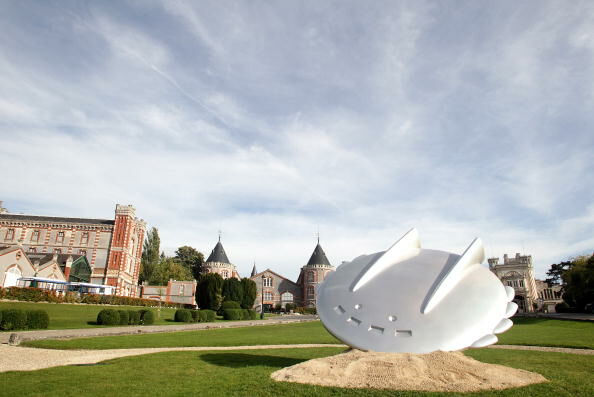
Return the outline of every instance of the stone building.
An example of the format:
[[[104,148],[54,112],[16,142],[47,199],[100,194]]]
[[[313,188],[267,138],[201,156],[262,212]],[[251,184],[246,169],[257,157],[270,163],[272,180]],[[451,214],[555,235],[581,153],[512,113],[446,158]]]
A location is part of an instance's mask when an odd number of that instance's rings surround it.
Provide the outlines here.
[[[158,301],[169,303],[176,303],[192,305],[196,305],[195,295],[197,283],[196,280],[184,281],[170,280],[166,286],[159,286],[143,285],[141,297],[147,299],[152,299]]]
[[[98,219],[26,215],[9,213],[0,201],[0,244],[8,246],[22,246],[27,255],[44,254],[64,254],[85,256],[88,260],[92,271],[90,278],[91,283],[114,286],[116,295],[139,296],[138,279],[146,222],[135,217],[135,208],[130,205],[116,205],[114,219]]]
[[[235,265],[231,264],[224,249],[219,236],[219,240],[211,252],[209,256],[205,262],[202,266],[202,273],[218,273],[224,279],[234,277],[240,280],[240,277],[236,269]]]
[[[273,309],[279,305],[284,308],[287,303],[293,303],[298,306],[315,307],[316,301],[316,289],[318,284],[321,283],[328,273],[335,270],[328,260],[318,240],[318,242],[309,260],[306,265],[302,267],[297,282],[294,282],[268,269],[258,274],[254,264],[251,279],[256,282],[257,288],[257,298],[254,306],[258,311],[261,307],[262,301],[262,292],[264,295],[264,304],[266,309],[269,304]]]
[[[324,279],[328,273],[334,271],[335,269],[328,260],[324,251],[319,243],[319,239],[315,249],[306,265],[302,267],[297,282],[297,284],[301,286],[303,297],[302,301],[304,307],[316,307],[317,287]]]
[[[0,286],[5,288],[9,287],[18,286],[18,280],[22,277],[33,277],[36,273],[36,269],[25,253],[22,247],[18,246],[4,246],[0,248]]]
[[[555,312],[555,304],[562,302],[561,295],[561,286],[549,286],[546,282],[535,279],[532,257],[531,255],[521,255],[517,252],[515,257],[511,258],[505,253],[503,264],[499,264],[499,258],[489,258],[488,261],[490,270],[501,280],[504,285],[513,287],[515,291],[514,302],[518,303],[518,312],[531,312],[538,311]]]

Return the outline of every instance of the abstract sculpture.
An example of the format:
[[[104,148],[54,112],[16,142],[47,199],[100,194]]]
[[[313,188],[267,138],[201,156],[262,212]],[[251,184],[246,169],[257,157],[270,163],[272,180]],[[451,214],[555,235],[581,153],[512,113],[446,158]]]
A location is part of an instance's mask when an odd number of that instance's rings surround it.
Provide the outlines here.
[[[494,343],[498,340],[494,334],[505,332],[514,324],[508,319],[517,311],[517,305],[512,302],[514,291],[512,287],[504,287],[497,277],[481,264],[484,259],[484,251],[480,239],[475,239],[461,256],[456,254],[435,250],[421,249],[417,229],[412,229],[386,251],[357,257],[351,262],[340,265],[335,272],[329,273],[318,289],[317,307],[320,318],[328,331],[348,345],[357,349],[381,352],[422,353],[459,350],[468,347],[483,347]]]

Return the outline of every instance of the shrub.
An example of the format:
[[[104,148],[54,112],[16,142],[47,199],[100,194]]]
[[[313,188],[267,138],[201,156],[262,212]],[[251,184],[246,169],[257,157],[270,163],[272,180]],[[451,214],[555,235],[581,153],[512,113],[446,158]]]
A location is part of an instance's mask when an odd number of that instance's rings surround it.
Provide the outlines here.
[[[250,320],[250,314],[248,310],[246,309],[241,309],[241,319],[244,320]]]
[[[200,322],[200,310],[190,310],[192,315],[192,322]]]
[[[129,320],[129,325],[139,325],[141,320],[141,315],[140,311],[130,310],[128,310]]]
[[[122,325],[128,325],[129,323],[129,312],[126,310],[118,310],[118,311],[120,318],[119,324]]]
[[[5,330],[11,330],[22,329],[26,328],[27,324],[27,314],[25,311],[18,309],[9,309],[3,311],[2,318],[0,325],[0,329]]]
[[[555,305],[555,311],[559,313],[564,313],[571,312],[571,309],[569,305],[565,302],[561,302]]]
[[[223,316],[225,320],[232,320],[236,321],[242,319],[242,309],[225,309],[223,312]]]
[[[192,322],[193,318],[192,313],[190,310],[186,309],[180,309],[175,312],[174,319],[174,321],[179,322],[184,322],[188,323]]]
[[[238,302],[229,300],[228,301],[224,301],[221,305],[221,306],[217,312],[219,315],[223,315],[224,311],[224,310],[231,309],[241,309],[241,305]]]
[[[216,312],[212,310],[201,310],[201,312],[205,312],[206,314],[206,322],[214,322],[216,318]]]
[[[32,329],[47,329],[49,325],[49,317],[48,313],[44,310],[32,310],[27,312],[27,328]]]
[[[286,303],[285,306],[285,310],[288,312],[292,310],[294,311],[296,307],[297,306],[293,303]]]
[[[150,325],[154,324],[155,318],[153,311],[149,310],[140,310],[141,320],[141,324],[144,325]]]
[[[198,314],[198,322],[207,322],[207,312],[204,310],[197,310]]]
[[[2,313],[3,313],[0,309],[0,325],[2,322]]]
[[[101,325],[119,325],[120,321],[120,315],[118,311],[113,309],[104,309],[99,312],[99,313],[97,317],[97,323]]]
[[[248,313],[249,319],[250,320],[254,320],[258,319],[258,315],[259,315],[255,310],[251,309],[246,309]]]

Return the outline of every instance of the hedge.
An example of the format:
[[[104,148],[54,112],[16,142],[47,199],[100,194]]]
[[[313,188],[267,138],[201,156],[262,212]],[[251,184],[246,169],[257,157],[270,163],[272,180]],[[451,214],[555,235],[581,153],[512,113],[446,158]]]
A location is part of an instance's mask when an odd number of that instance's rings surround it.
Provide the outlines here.
[[[102,325],[119,325],[120,323],[120,315],[119,311],[112,309],[104,309],[99,312],[99,313],[97,317],[97,324]]]
[[[48,313],[44,310],[32,310],[27,312],[27,329],[47,329],[49,325],[49,317]]]
[[[150,310],[140,310],[141,320],[141,324],[144,325],[151,325],[155,322],[155,317],[154,313]]]
[[[131,325],[139,325],[141,320],[141,315],[140,311],[130,310],[128,310],[129,317],[129,321],[128,324]]]
[[[130,315],[129,317],[129,312],[126,310],[118,310],[120,319],[119,324],[122,325],[128,325],[129,323]]]
[[[0,329],[4,330],[8,330],[25,329],[27,326],[27,314],[25,311],[18,309],[10,309],[6,310],[3,310],[2,317],[0,324]]]
[[[68,292],[64,294],[59,294],[55,291],[29,287],[24,288],[16,287],[10,287],[6,288],[0,288],[0,299],[14,300],[36,302],[69,303],[102,304],[152,307],[160,305],[156,300],[110,295],[84,294],[80,297],[78,293],[72,292]],[[160,307],[165,307],[180,308],[187,306],[183,304],[162,302]]]
[[[191,310],[192,318],[192,322],[200,322],[200,310]]]
[[[223,312],[223,318],[226,320],[234,320],[232,321],[242,320],[242,309],[225,309]]]
[[[175,312],[174,319],[174,321],[179,322],[184,322],[189,323],[193,321],[193,317],[191,311],[187,309],[180,309]]]

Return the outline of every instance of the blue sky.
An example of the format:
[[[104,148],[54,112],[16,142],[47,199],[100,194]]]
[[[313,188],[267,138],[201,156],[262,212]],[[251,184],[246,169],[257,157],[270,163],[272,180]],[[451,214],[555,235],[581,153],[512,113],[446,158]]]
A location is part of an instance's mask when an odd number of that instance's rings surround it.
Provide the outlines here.
[[[291,1],[142,1],[8,1],[0,3],[0,168],[0,198],[11,212],[112,218],[115,203],[135,205],[138,215],[160,230],[163,248],[170,254],[177,246],[189,244],[209,254],[221,229],[228,256],[245,276],[255,260],[259,269],[270,268],[294,280],[312,252],[318,227],[325,252],[333,264],[387,248],[412,226],[419,229],[423,247],[462,252],[476,235],[483,238],[488,257],[521,252],[533,254],[538,277],[551,263],[594,250],[594,3],[587,1],[435,1]]]

